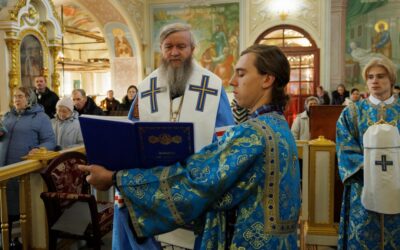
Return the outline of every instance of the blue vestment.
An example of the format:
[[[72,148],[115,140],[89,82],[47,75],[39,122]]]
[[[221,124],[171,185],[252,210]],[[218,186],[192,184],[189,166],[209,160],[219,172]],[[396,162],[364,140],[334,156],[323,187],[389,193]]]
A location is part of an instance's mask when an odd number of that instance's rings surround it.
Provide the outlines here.
[[[136,241],[130,228],[128,222],[131,220],[128,211],[126,207],[120,209],[118,206],[115,206],[114,215],[113,238],[113,242],[112,246],[113,250],[125,250],[129,249],[142,250],[154,250],[159,249],[159,243],[152,238],[147,239],[144,243],[140,244]],[[215,128],[220,127],[232,125],[234,124],[234,122],[228,98],[224,90],[222,89],[218,108],[216,116]],[[135,120],[134,115],[134,108],[135,104],[138,100],[137,96],[132,105],[128,116],[130,120]],[[216,140],[216,136],[214,136],[214,140]]]
[[[365,209],[361,203],[361,194],[363,186],[363,165],[364,157],[363,136],[369,126],[376,122],[382,117],[385,121],[397,123],[396,127],[400,130],[400,103],[399,98],[395,98],[394,103],[385,105],[385,109],[372,103],[368,98],[351,104],[344,109],[337,123],[336,147],[338,155],[339,173],[344,185],[344,189],[339,230],[339,234],[338,249],[380,249],[381,239],[381,230],[384,230],[384,249],[400,249],[400,215],[383,215],[384,219],[384,228],[382,229],[380,223],[381,223],[380,214]],[[400,197],[392,197],[397,199]]]
[[[300,186],[296,144],[284,116],[275,112],[271,112],[259,116],[228,130],[221,140],[205,147],[197,153],[191,156],[183,163],[179,163],[166,167],[158,167],[150,169],[134,169],[119,171],[117,175],[118,188],[125,198],[134,230],[138,237],[147,237],[170,231],[180,227],[201,216],[205,216],[200,249],[225,249],[227,243],[230,249],[297,249],[297,225],[300,207]],[[236,212],[232,242],[227,242],[225,212],[232,210]]]

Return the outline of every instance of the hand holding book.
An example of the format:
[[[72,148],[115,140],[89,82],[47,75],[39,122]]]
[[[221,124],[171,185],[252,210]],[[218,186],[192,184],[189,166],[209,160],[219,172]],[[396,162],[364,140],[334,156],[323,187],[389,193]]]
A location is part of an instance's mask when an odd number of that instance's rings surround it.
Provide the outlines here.
[[[193,123],[165,122],[133,122],[125,118],[113,118],[101,116],[82,116],[79,118],[87,156],[89,164],[97,164],[105,167],[110,170],[117,170],[135,168],[148,168],[163,165],[169,165],[182,160],[194,153]]]

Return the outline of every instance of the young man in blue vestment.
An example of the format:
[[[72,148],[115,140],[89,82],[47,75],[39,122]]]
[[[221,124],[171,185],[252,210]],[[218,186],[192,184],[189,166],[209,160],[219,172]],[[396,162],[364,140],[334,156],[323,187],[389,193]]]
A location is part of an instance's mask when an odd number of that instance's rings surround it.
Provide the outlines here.
[[[226,131],[220,140],[205,147],[184,161],[168,166],[162,166],[149,169],[132,169],[112,172],[99,165],[80,166],[81,170],[90,172],[86,180],[99,190],[106,190],[114,184],[125,197],[133,227],[133,232],[137,238],[146,237],[170,231],[199,218],[203,218],[199,234],[200,242],[196,249],[297,249],[297,224],[300,207],[300,183],[296,144],[289,127],[283,115],[283,111],[288,99],[285,89],[290,77],[290,66],[284,54],[276,46],[254,45],[242,52],[235,69],[235,73],[230,83],[233,87],[235,98],[240,106],[248,109],[250,113],[249,120]],[[226,218],[227,213],[234,217]]]
[[[400,213],[387,214],[372,210],[362,197],[363,189],[377,183],[379,174],[366,179],[371,168],[383,174],[384,189],[377,190],[372,199],[378,198],[381,204],[375,204],[381,206],[388,202],[400,207],[398,192],[384,196],[385,190],[391,189],[390,180],[395,176],[395,189],[399,190],[399,184],[400,180],[394,175],[399,167],[398,161],[390,157],[390,153],[394,148],[388,150],[389,140],[381,150],[388,149],[381,157],[371,163],[363,158],[370,158],[371,154],[365,154],[365,140],[379,140],[379,135],[368,139],[366,133],[370,126],[382,121],[392,124],[392,129],[400,131],[400,99],[394,95],[392,89],[396,81],[396,67],[392,62],[386,59],[373,59],[364,67],[363,76],[370,94],[368,98],[349,104],[342,112],[337,122],[336,143],[338,158],[339,173],[344,185],[344,189],[339,230],[338,249],[400,249]],[[394,157],[400,159],[398,150]]]

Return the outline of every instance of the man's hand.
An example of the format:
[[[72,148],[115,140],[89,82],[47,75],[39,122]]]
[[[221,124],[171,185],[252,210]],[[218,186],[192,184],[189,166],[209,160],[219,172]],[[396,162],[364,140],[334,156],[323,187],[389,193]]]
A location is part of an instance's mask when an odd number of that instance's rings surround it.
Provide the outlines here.
[[[109,189],[113,184],[112,179],[113,172],[108,170],[101,166],[97,165],[78,165],[78,168],[82,171],[87,172],[90,174],[86,177],[86,181],[97,189],[100,190],[104,191]]]

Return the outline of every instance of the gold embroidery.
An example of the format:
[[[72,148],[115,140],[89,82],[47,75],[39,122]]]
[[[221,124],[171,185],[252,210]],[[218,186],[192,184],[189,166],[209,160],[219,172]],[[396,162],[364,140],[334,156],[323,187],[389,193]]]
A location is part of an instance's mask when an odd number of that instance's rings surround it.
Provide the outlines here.
[[[181,216],[180,215],[175,205],[173,198],[171,194],[171,188],[170,188],[168,183],[167,178],[169,174],[169,168],[164,168],[162,171],[160,181],[160,188],[162,192],[165,197],[165,200],[167,204],[169,210],[175,221],[178,225],[184,225],[185,223]]]
[[[265,221],[264,222],[264,231],[266,235],[271,233],[278,234],[284,234],[293,232],[297,226],[297,221],[290,221],[292,220],[285,221],[281,220],[279,207],[280,187],[280,173],[279,148],[279,134],[276,134],[269,126],[258,120],[252,120],[255,127],[262,134],[263,134],[266,141],[265,158],[265,177],[264,196],[263,201]],[[288,154],[292,154],[289,150]],[[292,162],[289,160],[288,164]]]
[[[255,249],[261,249],[263,246],[264,248],[264,242],[268,241],[267,240],[267,236],[264,232],[264,226],[262,223],[258,222],[256,222],[248,229],[245,231],[243,235],[245,240],[249,242],[251,246]]]

